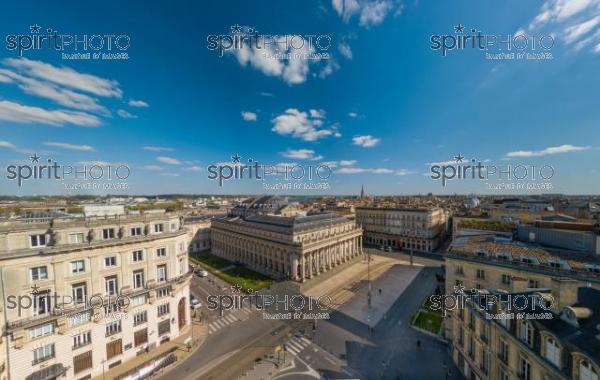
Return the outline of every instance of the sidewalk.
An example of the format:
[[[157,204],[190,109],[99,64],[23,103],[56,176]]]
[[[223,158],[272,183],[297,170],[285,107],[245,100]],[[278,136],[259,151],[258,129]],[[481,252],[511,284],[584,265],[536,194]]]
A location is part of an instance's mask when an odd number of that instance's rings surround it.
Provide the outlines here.
[[[178,337],[161,345],[149,352],[135,357],[113,368],[107,370],[102,374],[91,379],[94,380],[110,380],[122,375],[139,367],[150,361],[159,358],[172,350],[177,359],[175,363],[161,370],[152,376],[153,377],[164,374],[169,371],[180,363],[188,356],[201,346],[208,334],[208,328],[207,324],[197,322],[193,321],[191,326],[186,326],[183,333]],[[193,337],[191,349],[188,349],[187,342]]]

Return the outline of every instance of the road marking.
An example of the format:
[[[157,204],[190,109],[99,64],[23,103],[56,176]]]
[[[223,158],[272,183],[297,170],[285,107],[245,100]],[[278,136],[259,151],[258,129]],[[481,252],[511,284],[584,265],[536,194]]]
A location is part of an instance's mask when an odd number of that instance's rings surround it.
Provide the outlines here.
[[[322,357],[327,361],[333,365],[337,365],[335,364],[337,363],[330,358],[326,356]]]
[[[215,321],[214,323],[217,327],[218,326],[219,329],[224,327],[227,325],[222,322],[223,321],[217,320],[219,321]]]
[[[231,323],[235,321],[236,321],[236,319],[233,315],[229,314],[226,318],[225,316],[225,320],[229,321]]]
[[[296,343],[292,341],[290,341],[289,340],[288,345],[293,347],[299,351],[301,351],[305,348]]]
[[[301,340],[307,343],[308,344],[312,344],[310,343],[312,342],[307,339],[303,337],[301,337]]]

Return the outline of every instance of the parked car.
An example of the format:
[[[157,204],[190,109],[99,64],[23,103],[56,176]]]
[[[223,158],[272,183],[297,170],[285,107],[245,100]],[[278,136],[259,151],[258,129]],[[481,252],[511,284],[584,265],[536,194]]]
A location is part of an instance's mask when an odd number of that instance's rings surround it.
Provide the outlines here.
[[[379,249],[379,250],[384,251],[384,246],[380,246]]]
[[[193,311],[202,307],[202,303],[192,295],[190,297],[190,307]]]
[[[388,246],[387,248],[387,252],[392,252],[392,247]]]
[[[199,268],[197,268],[195,272],[197,276],[202,277],[206,277],[208,276],[208,272],[206,270]]]

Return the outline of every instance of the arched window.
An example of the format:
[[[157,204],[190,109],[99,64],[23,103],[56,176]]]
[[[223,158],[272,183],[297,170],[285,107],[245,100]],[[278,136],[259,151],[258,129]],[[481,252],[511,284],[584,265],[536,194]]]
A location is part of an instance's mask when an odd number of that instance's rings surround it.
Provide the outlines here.
[[[585,360],[581,360],[580,362],[579,369],[579,380],[598,380],[598,376],[593,367],[589,362]]]

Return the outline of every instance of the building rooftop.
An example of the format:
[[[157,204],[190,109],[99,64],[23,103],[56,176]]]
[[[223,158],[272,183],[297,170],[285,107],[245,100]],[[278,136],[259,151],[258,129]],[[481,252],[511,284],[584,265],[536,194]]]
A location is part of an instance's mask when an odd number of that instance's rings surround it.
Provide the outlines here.
[[[249,216],[245,218],[233,217],[222,218],[223,221],[244,225],[290,233],[294,233],[314,229],[323,228],[332,225],[347,222],[350,220],[332,213],[320,213],[303,216],[299,216],[287,217],[275,215],[261,215]]]
[[[600,258],[598,255],[567,251],[545,249],[535,245],[516,242],[500,241],[494,236],[486,234],[481,234],[477,235],[464,235],[455,238],[447,252],[451,254],[464,255],[484,258],[488,261],[495,261],[505,263],[523,264],[559,270],[572,270],[590,272],[591,275],[598,274],[600,267]]]

